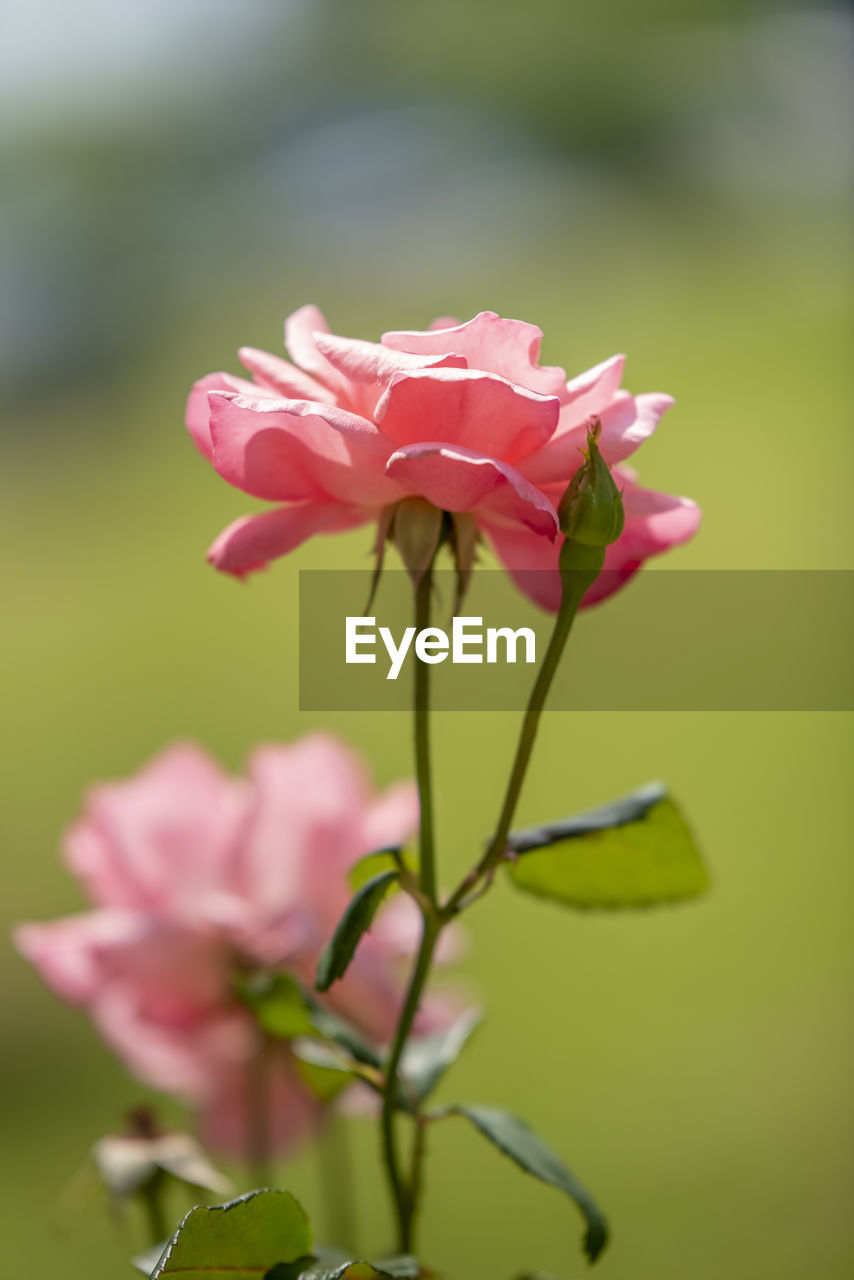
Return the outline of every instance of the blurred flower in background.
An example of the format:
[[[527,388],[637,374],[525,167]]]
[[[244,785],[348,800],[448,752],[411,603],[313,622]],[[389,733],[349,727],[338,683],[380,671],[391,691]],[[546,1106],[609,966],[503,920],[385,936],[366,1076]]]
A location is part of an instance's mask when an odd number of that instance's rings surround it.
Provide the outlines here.
[[[58,995],[87,1009],[104,1038],[139,1079],[186,1100],[201,1111],[204,1135],[219,1151],[246,1152],[248,1082],[259,1052],[266,1054],[274,1148],[289,1149],[318,1122],[322,1105],[298,1076],[286,1044],[260,1045],[254,1021],[234,995],[239,975],[282,970],[311,988],[317,961],[349,899],[347,872],[361,855],[381,847],[403,844],[417,827],[418,805],[414,784],[400,783],[375,797],[359,759],[338,739],[316,734],[290,746],[258,748],[250,759],[247,778],[228,777],[201,749],[188,745],[172,746],[128,781],[103,784],[90,791],[82,818],[69,830],[65,845],[66,862],[85,887],[96,910],[49,923],[20,926],[16,943]],[[419,915],[412,901],[402,894],[390,903],[364,940],[345,978],[335,986],[326,1003],[369,1037],[381,1043],[392,1033],[401,1000],[398,964],[418,947]],[[442,1000],[432,1000],[421,1011],[423,1030],[442,1024]]]

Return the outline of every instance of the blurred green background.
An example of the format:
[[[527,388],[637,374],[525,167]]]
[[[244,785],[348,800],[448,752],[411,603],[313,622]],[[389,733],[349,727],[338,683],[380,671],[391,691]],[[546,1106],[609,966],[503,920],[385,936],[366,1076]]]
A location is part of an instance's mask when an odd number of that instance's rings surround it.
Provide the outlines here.
[[[0,54],[0,145],[7,182],[0,198],[0,371],[4,392],[0,513],[5,571],[0,695],[4,925],[78,909],[82,898],[57,861],[57,841],[90,780],[126,775],[173,737],[194,737],[235,768],[256,741],[297,736],[323,721],[366,752],[383,783],[409,770],[407,718],[392,714],[300,715],[297,709],[296,569],[365,566],[368,534],[317,541],[242,588],[204,566],[212,536],[250,505],[198,459],[181,427],[188,384],[210,368],[235,369],[238,344],[279,349],[282,316],[309,299],[324,307],[335,331],[365,336],[491,307],[544,328],[543,358],[575,372],[619,349],[629,352],[628,386],[672,391],[679,403],[638,459],[647,483],[697,498],[706,513],[699,539],[669,561],[680,568],[852,568],[850,141],[852,12],[846,4],[513,0],[290,0],[128,0],[42,1],[15,8]],[[500,889],[472,915],[471,982],[492,1013],[444,1096],[506,1105],[529,1118],[582,1174],[613,1218],[614,1242],[598,1268],[603,1280],[841,1280],[852,1273],[852,911],[852,718],[839,714],[553,714],[547,717],[518,818],[526,824],[600,802],[651,777],[666,777],[692,817],[716,879],[712,896],[683,910],[606,918],[574,916]],[[2,955],[4,1265],[9,1276],[99,1280],[125,1275],[138,1223],[116,1232],[93,1207],[57,1231],[53,1204],[90,1146],[140,1094],[77,1012],[61,1006],[7,946]],[[460,1126],[445,1125],[433,1137],[423,1254],[453,1280],[509,1280],[527,1267],[580,1277],[579,1224],[557,1194],[537,1187]],[[441,714],[435,726],[443,879],[451,884],[492,824],[519,717]],[[371,1130],[353,1122],[364,1244],[383,1247],[389,1230]],[[306,1152],[282,1176],[320,1220],[317,1160]]]

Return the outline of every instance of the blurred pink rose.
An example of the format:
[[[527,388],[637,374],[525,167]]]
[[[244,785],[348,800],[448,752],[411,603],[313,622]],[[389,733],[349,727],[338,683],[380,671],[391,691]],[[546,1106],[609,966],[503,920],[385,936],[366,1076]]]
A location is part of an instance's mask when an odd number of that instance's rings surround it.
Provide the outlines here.
[[[602,425],[599,447],[609,466],[627,459],[652,432],[673,399],[656,393],[633,396],[620,388],[625,357],[616,356],[567,382],[564,369],[537,364],[542,333],[531,325],[484,311],[465,324],[442,318],[425,332],[388,332],[378,344],[333,335],[318,308],[305,305],[285,322],[285,344],[293,362],[247,347],[238,354],[254,381],[215,372],[196,383],[187,403],[187,426],[199,449],[227,482],[255,497],[278,503],[273,509],[235,521],[213,543],[208,557],[217,568],[241,577],[295,548],[314,533],[339,531],[377,520],[404,497],[421,496],[445,511],[470,514],[522,589],[547,607],[556,608],[559,600],[557,503],[580,462],[588,418],[598,414]],[[623,537],[608,549],[605,574],[588,601],[608,595],[649,557],[692,537],[700,516],[693,502],[638,488],[631,471],[621,471],[627,518]],[[523,570],[550,571],[528,579]]]
[[[221,1149],[244,1150],[248,1070],[257,1049],[257,1029],[233,994],[234,978],[247,969],[283,968],[311,988],[317,960],[348,900],[347,871],[366,851],[406,841],[418,824],[418,802],[414,784],[402,781],[376,797],[359,759],[341,741],[315,734],[289,746],[266,746],[252,753],[246,778],[232,778],[195,745],[171,746],[129,780],[98,785],[89,793],[82,818],[68,832],[64,848],[67,864],[83,884],[96,909],[49,923],[23,925],[16,930],[15,943],[57,995],[87,1009],[102,1035],[137,1077],[192,1104],[200,1111],[207,1140]],[[325,1002],[369,1037],[381,1043],[391,1035],[400,1003],[399,961],[416,949],[419,935],[417,908],[403,893],[388,903],[363,941],[345,978],[334,986]],[[270,1080],[275,1145],[280,1149],[300,1140],[319,1118],[320,1106],[297,1075],[286,1044],[276,1045]],[[429,1030],[446,1017],[442,1003],[427,1001],[421,1012],[421,1029]]]

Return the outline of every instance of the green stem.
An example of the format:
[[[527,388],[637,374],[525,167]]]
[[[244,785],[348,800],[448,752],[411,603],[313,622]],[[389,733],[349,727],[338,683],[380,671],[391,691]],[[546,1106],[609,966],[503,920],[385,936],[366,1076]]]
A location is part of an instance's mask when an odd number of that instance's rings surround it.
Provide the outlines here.
[[[270,1119],[271,1055],[274,1049],[269,1038],[258,1027],[255,1049],[248,1063],[246,1076],[247,1098],[246,1159],[253,1189],[270,1186],[272,1182],[271,1168]]]
[[[514,760],[497,825],[484,855],[447,901],[442,913],[446,920],[457,912],[466,896],[498,865],[506,852],[506,843],[534,746],[542,711],[583,596],[600,572],[604,559],[604,548],[587,547],[567,538],[561,550],[562,599],[548,647],[531,692],[523,720]]]
[[[398,1247],[404,1253],[411,1251],[416,1203],[402,1172],[395,1130],[395,1116],[398,1088],[398,1070],[430,970],[437,939],[443,925],[424,915],[421,943],[386,1066],[381,1121],[383,1144],[383,1157],[394,1203],[397,1221]]]
[[[162,1244],[170,1233],[167,1225],[162,1193],[164,1189],[165,1177],[162,1171],[157,1171],[140,1190],[138,1194],[147,1218],[149,1234],[152,1245]]]
[[[436,943],[443,924],[438,916],[432,777],[429,728],[430,694],[430,669],[428,664],[416,660],[413,691],[415,764],[420,810],[419,885],[423,925],[421,943],[386,1065],[381,1120],[383,1158],[397,1218],[398,1245],[402,1252],[409,1252],[412,1246],[417,1200],[415,1189],[419,1180],[419,1170],[415,1171],[412,1184],[408,1185],[402,1169],[395,1128],[395,1114],[399,1087],[398,1070],[429,974]],[[416,633],[429,626],[432,590],[432,562],[423,573],[416,585],[414,618]]]
[[[420,832],[419,887],[431,904],[436,905],[436,871],[432,776],[430,750],[429,720],[430,700],[430,666],[416,659],[414,674],[414,734],[415,764],[420,806]],[[432,582],[432,563],[423,573],[416,587],[415,598],[415,618],[416,634],[430,625]]]
[[[325,1228],[329,1242],[358,1254],[358,1244],[353,1199],[353,1174],[349,1138],[345,1118],[333,1111],[329,1116],[320,1142],[319,1167],[322,1193],[325,1210]]]
[[[422,1114],[417,1114],[415,1118],[415,1130],[412,1153],[411,1192],[411,1199],[413,1207],[412,1228],[410,1250],[414,1251],[416,1245],[415,1234],[415,1228],[417,1224],[417,1214],[423,1192],[423,1173],[426,1150],[427,1121]]]

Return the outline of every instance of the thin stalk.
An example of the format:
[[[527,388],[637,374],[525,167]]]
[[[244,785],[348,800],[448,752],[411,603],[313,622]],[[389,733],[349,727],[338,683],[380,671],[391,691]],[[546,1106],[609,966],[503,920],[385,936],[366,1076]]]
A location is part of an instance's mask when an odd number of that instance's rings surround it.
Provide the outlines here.
[[[414,735],[415,763],[420,809],[419,888],[432,905],[436,904],[436,871],[432,776],[429,725],[430,695],[430,665],[416,660],[414,674]],[[430,625],[432,582],[432,563],[423,573],[415,588],[415,620],[416,634]]]
[[[442,926],[438,918],[432,776],[429,727],[430,697],[429,665],[416,660],[413,690],[413,726],[415,766],[420,808],[419,890],[423,924],[421,942],[386,1065],[381,1117],[382,1153],[395,1211],[399,1247],[404,1253],[411,1250],[416,1206],[412,1188],[403,1173],[395,1126],[395,1115],[399,1087],[398,1070],[429,973],[437,938]],[[430,625],[432,585],[432,561],[416,583],[414,618],[416,633]]]
[[[325,1210],[325,1229],[330,1242],[358,1254],[357,1233],[353,1199],[353,1172],[349,1138],[346,1119],[333,1111],[328,1118],[319,1146],[319,1169],[322,1194]]]
[[[551,638],[531,692],[523,720],[514,760],[497,824],[486,851],[474,869],[464,879],[445,904],[442,913],[446,920],[458,911],[463,901],[486,875],[494,870],[504,855],[508,836],[534,746],[543,708],[584,594],[598,575],[604,560],[604,548],[586,548],[567,539],[561,553],[563,593]]]
[[[246,1156],[248,1169],[253,1188],[269,1187],[272,1182],[270,1129],[270,1116],[271,1058],[273,1047],[269,1039],[259,1028],[257,1033],[255,1049],[247,1065],[246,1080],[247,1097],[246,1102]]]
[[[138,1195],[143,1207],[147,1221],[149,1234],[152,1245],[162,1244],[170,1233],[168,1228],[163,1200],[165,1177],[162,1171],[158,1171],[140,1188]]]
[[[398,1070],[430,970],[437,939],[442,925],[424,915],[421,943],[386,1066],[381,1119],[383,1146],[383,1158],[395,1208],[398,1236],[398,1248],[405,1253],[411,1251],[413,1236],[413,1221],[417,1206],[402,1171],[395,1130],[395,1115],[398,1087]]]
[[[417,1214],[423,1192],[423,1173],[426,1151],[427,1121],[421,1114],[415,1116],[415,1130],[412,1153],[411,1196],[413,1211],[411,1227],[411,1235],[410,1250],[414,1252],[416,1245],[415,1231],[417,1224]]]

